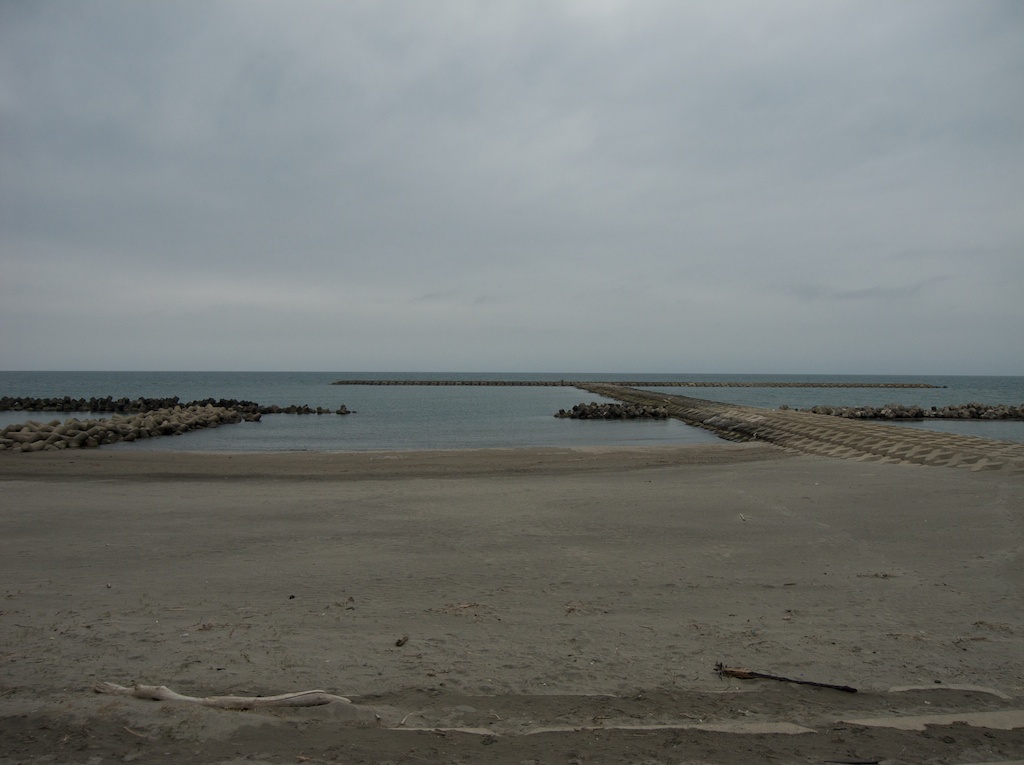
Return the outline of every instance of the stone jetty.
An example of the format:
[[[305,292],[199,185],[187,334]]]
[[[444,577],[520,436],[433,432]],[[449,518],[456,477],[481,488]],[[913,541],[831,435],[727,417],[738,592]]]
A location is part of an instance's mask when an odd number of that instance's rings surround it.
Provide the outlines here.
[[[616,420],[639,419],[665,419],[669,417],[667,409],[662,407],[639,404],[609,403],[592,402],[576,404],[569,410],[561,409],[553,416],[557,418],[570,419],[609,419]]]
[[[1024,444],[851,419],[839,419],[834,416],[807,411],[762,409],[614,385],[593,385],[586,389],[593,394],[624,402],[665,407],[671,417],[711,431],[723,438],[734,441],[764,441],[791,451],[838,458],[892,463],[967,468],[973,470],[1004,470],[1016,475],[1024,474]]]
[[[63,421],[57,419],[44,423],[33,421],[6,426],[0,429],[0,450],[23,452],[96,447],[121,441],[132,441],[154,437],[176,435],[193,430],[238,423],[245,419],[258,421],[259,413],[245,415],[234,409],[209,405],[163,408],[129,415],[114,414],[110,419],[84,419],[69,418]]]

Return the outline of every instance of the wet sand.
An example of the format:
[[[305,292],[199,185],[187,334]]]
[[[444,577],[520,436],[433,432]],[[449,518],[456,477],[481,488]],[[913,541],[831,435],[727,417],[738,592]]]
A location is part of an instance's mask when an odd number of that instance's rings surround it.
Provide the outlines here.
[[[817,762],[858,758],[894,762],[980,762],[1024,759],[1024,521],[1024,477],[1007,471],[980,471],[800,456],[762,443],[718,446],[611,449],[534,449],[344,454],[184,454],[87,451],[0,455],[0,570],[5,598],[0,608],[0,762],[314,762]],[[356,705],[243,712],[95,694],[94,683],[166,685],[188,695],[267,695],[318,688],[349,697]],[[857,694],[775,681],[722,678],[714,672],[717,661],[791,678],[857,687]],[[904,730],[874,724],[899,718],[907,728],[927,713],[932,727]]]

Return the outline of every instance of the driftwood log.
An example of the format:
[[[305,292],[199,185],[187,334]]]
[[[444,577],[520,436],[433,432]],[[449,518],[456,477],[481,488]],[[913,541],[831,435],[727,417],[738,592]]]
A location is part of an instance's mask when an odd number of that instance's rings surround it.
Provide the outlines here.
[[[132,687],[127,687],[108,682],[95,685],[93,690],[99,693],[129,696],[137,698],[151,700],[183,702],[224,709],[245,710],[272,707],[305,707],[320,706],[333,703],[352,704],[348,698],[331,694],[321,690],[306,691],[270,696],[258,696],[254,697],[234,696],[193,697],[177,693],[165,686],[136,685]]]
[[[791,678],[765,673],[753,671],[745,668],[725,666],[722,662],[717,662],[715,670],[721,677],[731,677],[739,679],[767,679],[803,685],[832,689],[850,693],[857,693],[857,689],[849,686],[832,684]]]

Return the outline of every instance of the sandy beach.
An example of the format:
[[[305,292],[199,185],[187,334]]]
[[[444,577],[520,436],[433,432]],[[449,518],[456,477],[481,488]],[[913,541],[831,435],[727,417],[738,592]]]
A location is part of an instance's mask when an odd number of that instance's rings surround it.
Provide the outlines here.
[[[756,443],[621,449],[538,449],[340,454],[185,454],[85,451],[0,455],[0,565],[4,599],[0,609],[0,763],[233,762],[614,762],[629,763],[854,762],[971,763],[1024,760],[1024,478],[1019,473],[869,462],[802,455]],[[94,693],[99,683],[165,685],[188,696],[263,696],[318,688],[353,700],[310,708],[239,711]],[[794,679],[855,687],[858,693],[771,680],[720,677],[717,662]]]

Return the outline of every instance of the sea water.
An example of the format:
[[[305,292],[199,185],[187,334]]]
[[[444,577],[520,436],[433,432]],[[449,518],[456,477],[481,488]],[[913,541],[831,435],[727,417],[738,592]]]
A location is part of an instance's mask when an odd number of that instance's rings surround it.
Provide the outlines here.
[[[764,408],[808,408],[815,405],[854,406],[900,403],[929,407],[972,402],[1020,405],[1024,400],[1024,377],[919,377],[554,373],[478,374],[474,373],[228,372],[91,372],[0,372],[0,396],[152,398],[177,397],[183,402],[213,398],[248,400],[264,405],[306,405],[334,410],[343,404],[356,413],[348,415],[264,415],[260,423],[244,423],[168,437],[104,446],[104,450],[131,449],[182,451],[351,451],[521,447],[526,446],[628,446],[723,443],[711,433],[673,420],[585,421],[554,418],[554,413],[578,403],[604,399],[571,387],[522,387],[330,385],[336,379],[538,380],[748,382],[900,382],[932,384],[936,389],[740,387],[650,388],[664,392]],[[931,421],[904,425],[1024,442],[1024,422]],[[66,419],[66,413],[0,411],[0,425],[29,420]]]

